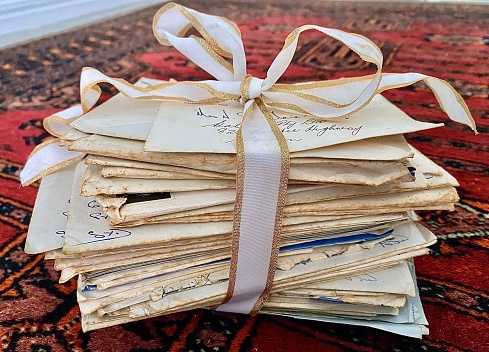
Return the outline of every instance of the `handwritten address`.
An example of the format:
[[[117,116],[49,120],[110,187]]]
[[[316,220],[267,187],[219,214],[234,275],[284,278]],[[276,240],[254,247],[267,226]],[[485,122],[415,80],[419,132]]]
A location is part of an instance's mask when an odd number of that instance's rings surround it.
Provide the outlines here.
[[[98,231],[90,230],[86,232],[87,240],[80,244],[86,244],[103,241],[113,240],[131,236],[132,232],[124,229],[114,228],[110,228],[104,231]],[[94,199],[87,202],[86,206],[89,210],[87,214],[89,218],[87,223],[93,223],[93,221],[108,221],[109,216],[100,211],[101,205]],[[99,228],[101,226],[94,226]]]
[[[307,118],[295,115],[280,115],[273,111],[271,112],[274,117],[280,130],[288,137],[293,138],[293,134],[301,134],[305,133],[312,136],[321,137],[328,133],[335,133],[346,132],[356,137],[362,129],[363,125],[359,125],[353,126],[349,125],[343,126],[340,124],[322,120],[315,118]],[[212,120],[212,122],[201,125],[204,128],[213,128],[217,133],[227,135],[235,135],[240,127],[241,123],[235,123],[236,119],[229,116],[235,116],[224,108],[221,109],[221,113],[217,114],[213,114],[206,112],[205,107],[199,107],[195,109],[195,115],[200,118],[204,118],[207,121]],[[242,117],[242,112],[237,112],[235,117]]]

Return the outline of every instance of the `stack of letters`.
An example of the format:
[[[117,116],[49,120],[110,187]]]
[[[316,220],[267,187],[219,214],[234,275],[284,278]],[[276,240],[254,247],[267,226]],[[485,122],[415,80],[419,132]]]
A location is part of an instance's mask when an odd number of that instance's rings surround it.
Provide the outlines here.
[[[25,246],[28,253],[46,252],[46,259],[55,259],[55,268],[61,271],[61,283],[78,275],[78,299],[85,331],[150,317],[198,308],[216,308],[224,299],[228,283],[235,184],[234,136],[239,125],[241,109],[235,101],[213,106],[129,99],[119,94],[72,123],[72,128],[61,139],[61,144],[87,155],[84,160],[43,178]],[[457,199],[454,178],[407,143],[401,134],[438,126],[413,120],[378,94],[368,107],[347,118],[327,121],[271,110],[291,148],[291,163],[278,262],[271,293],[260,312],[299,318],[373,327],[417,338],[427,333],[426,322],[418,295],[411,258],[428,253],[427,247],[437,241],[433,234],[417,222],[413,210],[452,209]],[[139,86],[157,84],[155,80],[141,79]]]
[[[173,45],[217,80],[183,82],[142,79],[134,86],[120,79],[111,78],[92,68],[83,69],[81,80],[81,104],[45,119],[45,127],[60,139],[46,143],[34,150],[20,177],[25,185],[43,176],[25,245],[28,253],[46,252],[46,259],[55,259],[55,268],[61,271],[61,283],[78,276],[78,298],[84,331],[96,329],[155,316],[199,308],[214,308],[225,311],[271,314],[377,328],[408,336],[420,337],[428,331],[416,284],[412,258],[426,253],[437,237],[417,222],[416,210],[452,210],[457,199],[456,180],[405,141],[403,134],[440,126],[412,119],[380,95],[382,91],[425,81],[451,119],[476,128],[465,103],[446,82],[418,73],[381,74],[382,58],[381,50],[365,37],[312,25],[304,25],[291,32],[263,80],[246,74],[246,56],[238,28],[229,21],[169,3],[156,13],[153,30],[162,45]],[[374,75],[330,81],[287,84],[276,83],[293,59],[300,32],[312,29],[338,39],[378,69]],[[108,82],[122,92],[92,109],[100,95],[99,82]],[[201,37],[185,36],[190,27],[198,31]]]

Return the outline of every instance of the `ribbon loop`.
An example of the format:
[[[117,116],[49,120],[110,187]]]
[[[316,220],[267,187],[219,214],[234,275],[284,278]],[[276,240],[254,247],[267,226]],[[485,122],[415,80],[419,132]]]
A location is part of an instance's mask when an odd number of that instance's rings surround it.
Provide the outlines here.
[[[167,3],[156,13],[153,23],[153,31],[158,41],[165,46],[173,46],[196,64],[219,80],[236,81],[241,81],[246,73],[246,61],[243,43],[239,29],[234,23],[222,17],[207,15],[174,3]],[[203,38],[192,36],[188,38],[183,38],[193,27]],[[232,67],[227,59],[232,59]]]

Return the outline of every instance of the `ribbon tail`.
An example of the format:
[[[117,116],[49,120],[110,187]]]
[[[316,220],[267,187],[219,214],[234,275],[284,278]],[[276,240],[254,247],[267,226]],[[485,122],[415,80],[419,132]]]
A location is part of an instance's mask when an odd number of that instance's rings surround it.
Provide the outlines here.
[[[280,243],[280,236],[282,224],[282,216],[287,188],[289,168],[289,155],[286,141],[267,108],[259,98],[246,104],[243,123],[237,137],[237,187],[233,228],[232,253],[227,297],[217,310],[224,311],[257,314],[270,293],[275,273]]]
[[[382,74],[382,79],[378,91],[379,93],[389,89],[402,87],[410,85],[423,80],[431,89],[443,111],[448,115],[451,120],[467,125],[477,134],[477,131],[475,122],[465,102],[458,92],[448,83],[446,81],[427,75],[416,73],[411,73],[397,74]]]
[[[20,178],[22,186],[26,186],[70,164],[83,159],[84,153],[69,151],[67,146],[61,147],[55,144],[60,140],[56,138],[45,142],[37,146],[31,154],[20,174]]]

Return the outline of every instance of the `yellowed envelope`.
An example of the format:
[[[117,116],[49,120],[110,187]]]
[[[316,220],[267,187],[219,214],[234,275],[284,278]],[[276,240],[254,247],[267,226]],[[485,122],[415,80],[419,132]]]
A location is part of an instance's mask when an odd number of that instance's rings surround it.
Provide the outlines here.
[[[274,287],[274,292],[279,292],[285,288],[291,283],[295,286],[300,282],[314,281],[331,277],[339,267],[339,263],[346,258],[355,262],[351,265],[342,265],[344,272],[348,272],[349,267],[354,267],[362,271],[368,264],[383,265],[393,260],[404,259],[406,255],[418,255],[427,251],[421,248],[437,239],[428,231],[412,225],[406,225],[399,231],[397,239],[388,245],[376,246],[371,250],[331,257],[327,259],[328,263],[326,271],[319,268],[327,261],[320,260],[310,262],[306,265],[298,266],[287,272],[277,271]],[[223,298],[226,287],[225,282],[221,283],[206,284],[167,295],[156,301],[149,301],[138,303],[103,316],[96,314],[89,314],[82,317],[85,330],[107,326],[124,321],[136,320],[143,317],[165,314],[185,309],[214,304]],[[372,255],[373,259],[368,259]]]
[[[71,196],[76,165],[70,165],[58,171],[43,178],[38,193],[28,231],[25,247],[25,251],[30,254],[35,254],[57,249],[62,247],[64,243],[65,231],[68,213],[69,203]]]

